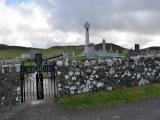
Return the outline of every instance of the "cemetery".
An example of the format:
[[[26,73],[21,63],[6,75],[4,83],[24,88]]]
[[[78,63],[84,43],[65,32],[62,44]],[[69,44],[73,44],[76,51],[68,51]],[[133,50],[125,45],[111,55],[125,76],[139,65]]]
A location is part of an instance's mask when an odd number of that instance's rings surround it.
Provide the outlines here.
[[[118,49],[115,54],[114,52],[113,54],[112,49],[112,44],[110,44],[110,50],[108,53],[106,50],[106,42],[104,38],[102,41],[102,49],[101,49],[97,52],[95,49],[95,44],[91,43],[90,44],[89,37],[89,30],[90,26],[89,22],[86,22],[84,25],[84,26],[86,33],[85,39],[86,39],[85,43],[85,47],[84,50],[83,55],[88,57],[92,57],[95,58],[93,57],[98,56],[113,57],[118,57]]]
[[[109,46],[109,51],[106,50],[106,41],[104,38],[102,41],[102,47],[98,50],[95,49],[95,44],[89,42],[89,31],[90,25],[87,21],[84,26],[86,34],[85,35],[85,44],[84,51],[76,56],[75,52],[69,53],[63,53],[62,55],[46,58],[42,54],[38,54],[32,55],[30,59],[29,54],[23,54],[23,59],[1,60],[0,63],[0,85],[2,86],[0,89],[0,107],[16,105],[21,104],[26,102],[30,102],[38,100],[60,99],[67,96],[82,95],[85,93],[92,93],[100,91],[106,91],[110,92],[119,89],[126,89],[132,87],[147,85],[160,82],[160,64],[159,49],[152,48],[152,50],[146,49],[144,50],[139,48],[138,44],[135,45],[135,50],[124,50],[124,56],[119,56],[119,49],[113,51],[111,43]],[[73,59],[77,57],[83,58],[85,59]],[[25,55],[26,55],[28,60],[24,59]],[[69,56],[73,57],[71,60]],[[143,52],[147,50],[147,55],[146,52]]]
[[[0,0],[0,120],[160,120],[160,30],[160,0],[98,0]]]

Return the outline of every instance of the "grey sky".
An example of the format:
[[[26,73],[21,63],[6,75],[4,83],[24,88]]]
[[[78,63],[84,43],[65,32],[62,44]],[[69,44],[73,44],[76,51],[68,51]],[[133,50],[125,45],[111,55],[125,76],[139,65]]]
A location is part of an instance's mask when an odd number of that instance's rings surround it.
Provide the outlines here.
[[[20,13],[20,18],[21,16],[29,21],[22,24],[21,23],[15,26],[17,30],[20,33],[24,32],[20,40],[18,37],[16,42],[25,40],[29,41],[27,45],[30,46],[47,47],[57,45],[76,45],[84,43],[84,30],[83,25],[86,20],[91,23],[90,40],[91,42],[98,43],[104,38],[106,38],[108,42],[112,42],[121,45],[130,49],[135,43],[139,43],[142,47],[155,46],[160,46],[160,41],[159,43],[160,35],[160,0],[32,0],[22,5],[18,4],[12,6],[12,10],[13,9]],[[0,35],[12,32],[13,35],[15,31],[8,26],[4,31],[0,31]],[[30,25],[30,21],[32,22],[33,18],[37,24],[34,27],[34,22]],[[42,41],[44,44],[35,43],[38,41]],[[11,8],[6,5],[5,4],[6,9]],[[41,28],[41,22],[43,22],[43,26]],[[6,38],[5,39],[9,40],[12,38]],[[20,45],[23,45],[23,41]],[[37,17],[33,16],[37,15]],[[18,32],[15,33],[18,34]]]

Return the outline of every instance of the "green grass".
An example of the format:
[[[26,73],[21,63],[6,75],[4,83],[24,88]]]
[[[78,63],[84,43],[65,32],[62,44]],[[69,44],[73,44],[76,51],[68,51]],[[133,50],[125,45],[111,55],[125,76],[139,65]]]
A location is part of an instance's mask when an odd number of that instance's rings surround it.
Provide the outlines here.
[[[58,102],[59,105],[65,108],[74,109],[81,109],[94,108],[104,106],[119,104],[133,102],[145,99],[146,98],[152,97],[155,96],[160,96],[160,84],[158,83],[159,84],[155,84],[138,87],[129,88],[123,89],[116,89],[110,92],[106,91],[93,92],[84,94],[80,94],[80,95],[64,97],[59,99]]]
[[[41,53],[42,51],[42,55],[43,53],[45,57],[51,57],[57,55],[62,54],[62,52],[71,52],[69,53],[74,52],[76,53],[74,54],[81,54],[83,51],[83,47],[76,47],[70,46],[66,47],[68,46],[65,46],[61,47],[56,47],[42,50]]]
[[[97,59],[95,60],[102,59],[108,59],[112,57],[100,56],[94,56],[96,57],[92,58],[93,57],[87,58],[87,56],[84,56],[80,55],[82,56],[69,57],[67,58],[75,60],[80,60],[93,59]],[[120,55],[119,57],[121,57]]]
[[[64,52],[66,53],[67,52],[71,53],[74,52],[76,56],[77,57],[72,58],[78,60],[79,60],[83,59],[81,60],[85,59],[85,57],[80,55],[83,53],[84,47],[82,46],[56,46],[51,48],[45,49],[36,49],[37,54],[38,53],[42,53],[45,58],[50,57],[61,54]],[[10,48],[8,49],[1,49],[0,52],[0,59],[12,59],[18,57],[19,57],[23,54],[26,54],[31,52],[31,49],[27,48],[23,49],[25,48],[18,48],[12,49],[14,48]],[[106,57],[99,57],[97,55],[96,59],[100,59],[102,58],[102,59]],[[122,53],[120,54],[118,55],[120,56],[124,56],[124,54]]]
[[[67,58],[75,60],[84,60],[88,58],[85,56],[81,56],[83,55],[80,56],[68,57]]]
[[[75,52],[75,54],[79,54],[83,52],[83,47],[79,46],[81,47],[66,46],[62,46],[64,47],[57,47],[46,49],[36,49],[37,54],[38,53],[42,53],[44,57],[51,57],[57,55],[62,54],[62,52]],[[23,49],[18,48],[14,49],[6,49],[0,50],[0,59],[12,59],[14,58],[19,57],[23,54],[26,54],[31,52],[31,49]]]
[[[11,59],[21,56],[21,54],[24,54],[29,52],[29,50],[23,49],[8,49],[4,50],[0,50],[0,59]]]
[[[24,64],[24,66],[36,66],[36,63],[32,61],[25,61]]]

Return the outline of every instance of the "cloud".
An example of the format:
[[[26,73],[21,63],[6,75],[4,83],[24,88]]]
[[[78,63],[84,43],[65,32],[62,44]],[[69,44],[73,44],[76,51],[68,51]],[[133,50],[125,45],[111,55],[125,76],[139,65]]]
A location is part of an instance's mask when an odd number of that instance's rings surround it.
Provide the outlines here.
[[[129,0],[115,0],[117,1],[109,0],[68,0],[70,1],[62,0],[56,0],[52,1],[48,0],[44,1],[41,0],[37,2],[47,11],[45,12],[47,12],[52,15],[50,20],[53,25],[54,26],[58,29],[60,29],[66,31],[81,31],[81,27],[86,20],[90,21],[93,26],[93,29],[100,30],[112,30],[123,31],[136,32],[146,34],[156,34],[160,32],[159,22],[160,18],[159,12],[160,10],[160,6],[159,8],[160,1],[155,0],[149,1],[151,0],[141,0],[137,1]]]
[[[69,31],[73,32],[77,32],[83,35],[84,33],[83,29],[83,25],[86,20],[91,23],[91,35],[91,40],[96,43],[100,42],[103,37],[108,37],[107,35],[108,33],[112,42],[117,43],[126,47],[130,47],[134,45],[132,44],[139,43],[143,47],[147,47],[151,45],[157,45],[152,43],[156,42],[155,41],[154,37],[160,35],[160,14],[159,16],[160,8],[160,1],[155,0],[149,1],[151,0],[141,0],[137,1],[129,0],[115,0],[117,1],[111,0],[68,0],[70,1],[62,0],[55,0],[53,1],[47,0],[47,2],[41,2],[37,4],[41,5],[45,5],[44,9],[51,15],[49,19],[50,22],[55,28],[65,32]],[[123,38],[122,34],[125,34],[126,38]],[[115,31],[117,37],[115,40]]]
[[[98,43],[104,38],[106,38],[108,42],[112,42],[123,46],[128,48],[132,48],[135,43],[139,43],[142,47],[155,46],[160,45],[159,39],[160,37],[160,13],[160,1],[156,0],[140,0],[136,1],[130,0],[70,0],[27,0],[27,2],[16,3],[11,5],[7,5],[5,0],[0,0],[0,39],[0,43],[3,43],[11,45],[17,45],[38,47],[42,47],[44,48],[57,45],[73,45],[84,44],[84,35],[85,33],[83,25],[86,20],[91,23],[90,36],[91,42]]]
[[[48,21],[48,15],[44,12],[42,8],[33,1],[32,1],[28,3],[16,4],[11,6],[5,5],[5,1],[1,1],[0,4],[0,20],[1,18],[0,27],[0,43],[3,44],[13,45],[24,46],[34,47],[41,48],[45,48],[57,45],[68,44],[68,43],[73,44],[77,43],[76,39],[77,40],[79,36],[76,32],[72,33],[68,32],[63,32],[59,30],[55,30],[52,26]]]
[[[47,30],[49,30],[49,27],[47,23],[46,22],[45,17],[42,13],[40,8],[33,2],[31,2],[27,4],[17,4],[13,6],[7,6],[3,0],[1,3],[0,1],[0,20],[1,18],[0,27],[0,36],[1,34],[0,42],[3,43],[11,45],[17,45],[28,46],[32,46],[32,42],[36,40],[33,39],[36,37],[36,33],[38,35],[40,30],[43,30],[44,33]],[[37,41],[38,43],[38,40]]]

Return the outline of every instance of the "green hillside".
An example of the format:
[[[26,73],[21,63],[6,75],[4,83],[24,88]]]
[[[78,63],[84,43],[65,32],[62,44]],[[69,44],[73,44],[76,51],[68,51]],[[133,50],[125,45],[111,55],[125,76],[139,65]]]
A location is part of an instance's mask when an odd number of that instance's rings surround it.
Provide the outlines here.
[[[11,46],[0,44],[0,59],[11,59],[19,56],[24,53],[27,53],[32,49],[28,47],[29,48],[25,47],[17,46]]]
[[[106,43],[105,48],[106,46],[106,51],[110,51],[112,45],[112,52],[116,52],[118,50],[119,53],[123,53],[126,48],[124,48],[118,45],[110,43]],[[102,43],[98,44],[97,44],[95,49],[98,51],[102,49]]]
[[[31,52],[31,50],[33,50],[37,52],[37,53],[41,53],[44,55],[42,56],[49,57],[57,55],[62,54],[62,52],[73,52],[74,50],[75,54],[80,54],[83,50],[84,47],[82,46],[57,46],[46,49],[29,48],[21,47],[17,46],[19,47],[16,46],[12,47],[14,46],[9,46],[3,47],[5,46],[1,47],[0,45],[0,59],[12,59],[18,57],[19,57],[23,54],[26,54]]]
[[[62,52],[75,52],[75,54],[81,54],[83,52],[84,46],[57,46],[53,47],[47,49],[39,51],[44,54],[43,55],[46,57],[49,57],[57,55],[62,54]]]
[[[31,50],[35,50],[38,53],[42,53],[43,55],[43,56],[47,57],[51,57],[57,55],[62,54],[62,52],[75,52],[76,55],[80,54],[79,55],[83,53],[84,46],[83,45],[77,46],[56,46],[46,49],[31,48],[16,46],[9,46],[0,44],[0,59],[12,59],[18,57],[19,57],[23,54],[32,52],[31,51]],[[120,53],[124,51],[126,49],[122,47],[114,44],[112,44],[112,48],[114,52],[118,49]],[[96,48],[97,51],[102,48],[102,44],[98,44],[97,43]],[[110,44],[107,43],[106,46],[107,51],[109,51],[110,47]]]

